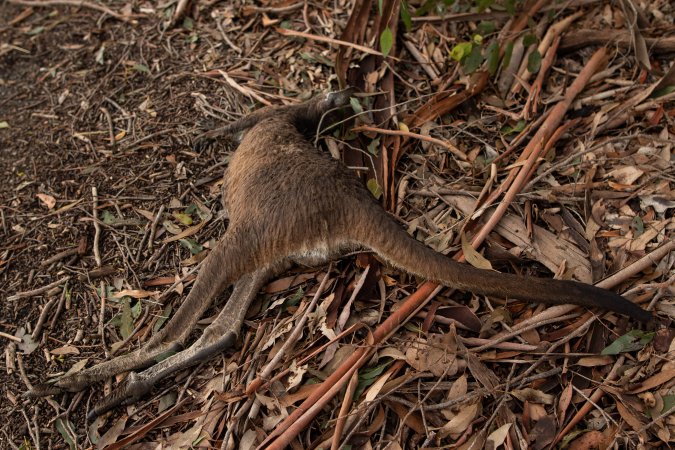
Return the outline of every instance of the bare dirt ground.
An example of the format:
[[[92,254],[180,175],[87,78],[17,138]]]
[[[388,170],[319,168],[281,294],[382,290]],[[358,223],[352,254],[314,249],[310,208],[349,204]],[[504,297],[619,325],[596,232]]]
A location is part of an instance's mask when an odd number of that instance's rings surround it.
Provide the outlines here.
[[[675,98],[675,11],[670,1],[571,1],[564,7],[541,2],[499,2],[484,10],[468,0],[446,9],[442,1],[229,2],[205,1],[164,3],[120,0],[74,7],[61,2],[0,2],[0,170],[0,341],[5,357],[0,364],[0,448],[252,448],[287,425],[286,417],[344,370],[340,392],[323,398],[315,417],[287,441],[292,448],[327,448],[341,444],[362,448],[551,448],[666,448],[675,444],[675,279],[673,246]],[[191,146],[197,134],[262,106],[301,101],[347,83],[373,95],[352,106],[360,118],[327,135],[319,144],[358,170],[371,190],[416,238],[451,256],[462,250],[472,265],[544,277],[573,278],[613,289],[656,313],[654,323],[644,326],[617,315],[571,307],[544,307],[440,289],[424,307],[382,343],[380,325],[410,299],[425,298],[435,287],[384,266],[367,253],[342,259],[328,272],[330,280],[304,330],[253,396],[244,392],[278,352],[309,305],[328,268],[296,268],[269,284],[253,307],[235,348],[210,362],[165,380],[144,400],[88,422],[87,411],[122,380],[113,379],[79,393],[35,399],[22,396],[30,386],[138,347],[163,325],[195,278],[190,273],[227,227],[218,193],[232,147],[224,141],[197,153]],[[370,352],[351,377],[348,356],[362,349]],[[500,222],[495,207],[514,198]],[[219,310],[215,305],[199,324],[201,330]]]

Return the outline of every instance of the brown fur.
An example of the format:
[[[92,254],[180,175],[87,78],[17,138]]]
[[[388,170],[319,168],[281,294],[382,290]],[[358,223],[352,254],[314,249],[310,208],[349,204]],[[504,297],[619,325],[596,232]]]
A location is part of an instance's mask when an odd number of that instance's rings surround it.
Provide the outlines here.
[[[350,91],[344,91],[320,96],[304,104],[276,109],[266,108],[222,129],[207,133],[207,138],[249,129],[232,158],[225,175],[223,197],[230,221],[227,232],[203,263],[194,286],[180,308],[168,324],[141,349],[56,381],[57,390],[79,390],[95,381],[125,371],[153,365],[157,357],[184,344],[196,322],[219,293],[234,282],[234,292],[218,318],[191,347],[138,374],[132,373],[126,384],[93,412],[100,413],[118,404],[133,401],[150,390],[153,384],[170,373],[205,359],[232,344],[251,300],[268,277],[287,267],[292,262],[318,264],[357,248],[370,249],[388,263],[405,271],[450,287],[492,296],[552,304],[569,303],[615,311],[641,321],[651,321],[651,314],[613,292],[576,282],[522,277],[477,269],[457,262],[430,249],[411,237],[380,207],[360,181],[343,165],[312,145],[303,133],[314,131],[321,116],[330,109],[348,104]],[[54,386],[41,386],[34,391],[39,395],[54,392]]]

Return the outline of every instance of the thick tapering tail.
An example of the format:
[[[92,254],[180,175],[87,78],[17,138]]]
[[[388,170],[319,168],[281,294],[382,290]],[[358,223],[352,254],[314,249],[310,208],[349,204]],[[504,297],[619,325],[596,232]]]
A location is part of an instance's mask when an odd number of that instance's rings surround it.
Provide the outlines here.
[[[361,244],[371,249],[392,266],[450,287],[485,295],[556,305],[561,304],[574,304],[589,307],[596,307],[629,316],[641,322],[650,322],[653,318],[652,314],[621,296],[610,291],[582,283],[571,281],[525,277],[478,269],[466,264],[459,263],[427,247],[410,236],[388,216],[378,213],[370,214],[370,218],[377,218],[359,228],[368,230],[368,235]]]

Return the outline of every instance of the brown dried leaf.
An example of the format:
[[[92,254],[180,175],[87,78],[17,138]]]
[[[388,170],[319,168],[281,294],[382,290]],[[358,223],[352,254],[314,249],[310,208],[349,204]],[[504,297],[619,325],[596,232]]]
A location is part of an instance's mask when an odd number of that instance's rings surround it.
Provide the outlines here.
[[[616,404],[617,410],[623,419],[636,431],[640,430],[642,428],[643,424],[640,419],[633,414],[628,407],[625,406],[621,401],[617,401]]]
[[[555,419],[551,416],[546,415],[538,420],[530,433],[529,438],[532,443],[530,448],[534,450],[541,450],[548,447],[553,441],[556,435],[556,426]]]
[[[533,403],[550,405],[554,403],[554,396],[532,388],[525,388],[517,390],[510,391],[512,395],[522,401],[527,401]]]
[[[80,352],[78,348],[72,345],[65,345],[61,347],[60,347],[50,350],[51,355],[60,355],[73,354],[77,355],[81,353]]]
[[[503,444],[508,434],[510,428],[512,424],[510,423],[506,423],[498,428],[494,431],[487,437],[488,445],[491,445],[491,448],[495,449],[499,446]]]
[[[474,248],[469,242],[466,237],[466,236],[463,232],[461,235],[461,240],[462,250],[465,258],[468,263],[477,268],[487,270],[492,270],[491,263],[477,251]]]
[[[137,299],[152,297],[158,297],[161,295],[159,292],[136,289],[125,289],[115,293],[111,295],[111,298],[121,298],[126,296],[131,297]]]
[[[102,449],[117,441],[118,438],[125,429],[126,422],[128,419],[128,415],[124,415],[118,419],[99,440],[96,444],[96,449]]]
[[[615,179],[618,183],[629,186],[639,179],[645,172],[634,166],[624,166],[610,171],[607,175]]]
[[[429,371],[436,376],[440,376],[445,373],[451,375],[456,373],[456,347],[452,339],[448,334],[441,335],[437,334],[430,334],[428,340],[418,339],[406,350],[406,360],[409,365],[422,372]]]
[[[584,367],[588,367],[605,366],[613,362],[613,358],[610,356],[604,356],[598,355],[596,356],[581,357],[577,362],[577,365]]]
[[[54,208],[56,204],[56,200],[53,196],[46,194],[40,193],[36,194],[36,195],[41,202],[50,210]]]
[[[439,431],[439,437],[445,437],[449,435],[456,435],[465,431],[469,426],[476,416],[479,410],[479,403],[475,403],[461,407],[457,414],[444,425],[443,425]]]
[[[670,370],[664,370],[652,376],[641,382],[639,387],[633,389],[628,392],[634,394],[639,393],[658,387],[664,383],[672,381],[675,377],[675,368]]]

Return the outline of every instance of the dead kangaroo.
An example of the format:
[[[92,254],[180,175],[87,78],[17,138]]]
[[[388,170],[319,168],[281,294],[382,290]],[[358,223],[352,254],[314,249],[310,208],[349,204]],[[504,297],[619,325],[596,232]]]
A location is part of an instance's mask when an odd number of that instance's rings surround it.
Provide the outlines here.
[[[432,250],[408,235],[378,204],[356,176],[340,163],[311,144],[303,133],[314,131],[325,112],[348,104],[351,90],[321,95],[301,105],[262,109],[226,127],[205,134],[207,139],[249,128],[232,157],[225,175],[223,202],[229,213],[229,226],[226,233],[204,261],[191,291],[171,320],[140,349],[38,387],[33,391],[33,395],[45,395],[61,391],[78,391],[95,382],[126,371],[132,371],[121,386],[92,411],[95,416],[120,404],[129,404],[149,392],[158,381],[172,373],[207,359],[234,344],[249,305],[267,279],[295,263],[318,265],[356,249],[368,249],[392,266],[443,285],[484,295],[549,304],[574,304],[618,312],[644,322],[652,320],[652,314],[613,292],[576,282],[523,277],[478,269],[457,262]],[[231,297],[215,320],[191,346],[158,362],[163,357],[184,347],[191,331],[200,317],[222,291],[234,284]],[[138,373],[132,370],[148,368]]]

